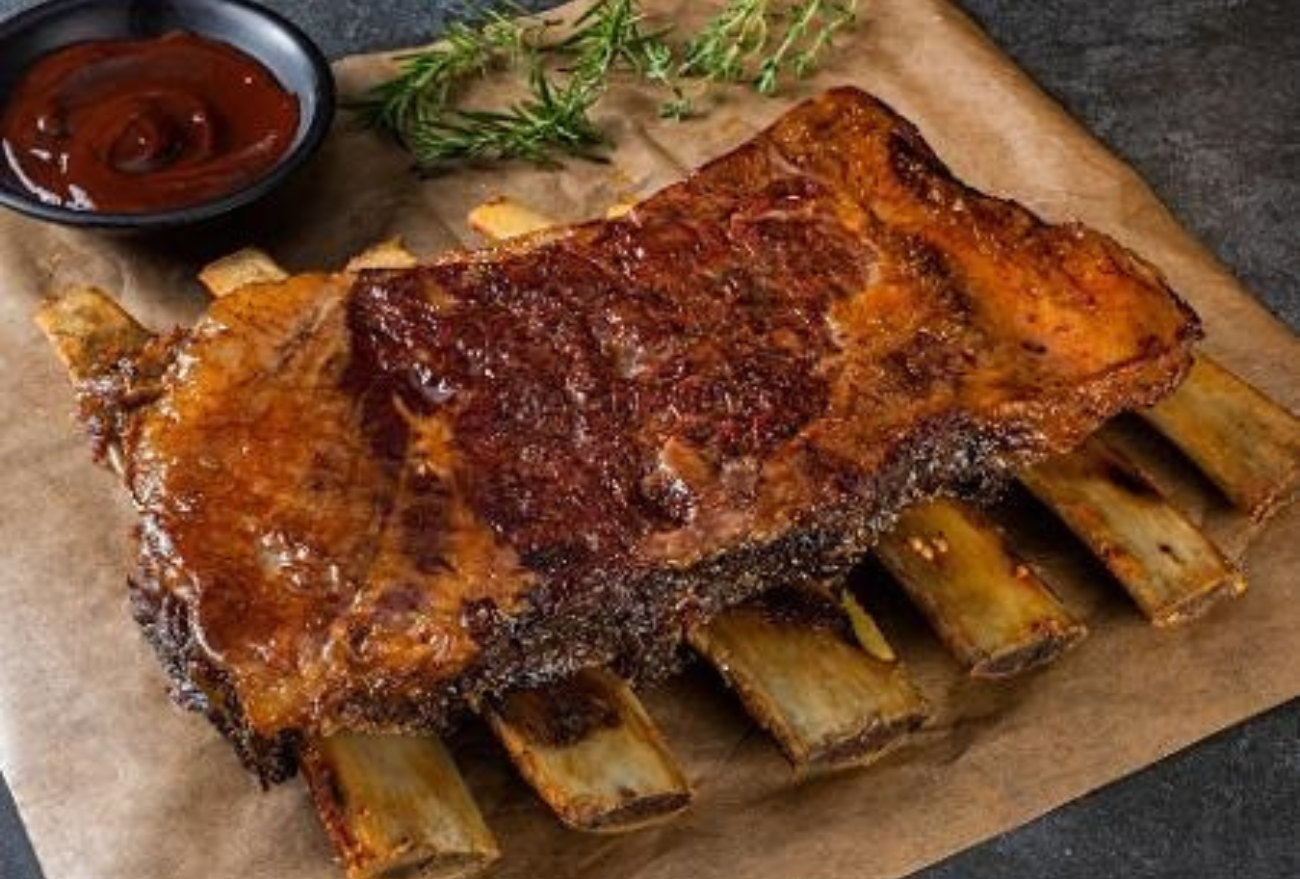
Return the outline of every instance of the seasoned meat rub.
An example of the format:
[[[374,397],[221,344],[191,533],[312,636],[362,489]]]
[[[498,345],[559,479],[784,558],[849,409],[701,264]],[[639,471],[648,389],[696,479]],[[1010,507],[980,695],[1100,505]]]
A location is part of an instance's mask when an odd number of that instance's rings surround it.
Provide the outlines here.
[[[955,180],[907,122],[863,92],[842,88],[796,108],[756,138],[616,219],[579,225],[485,252],[459,253],[410,270],[300,276],[226,296],[171,347],[171,360],[151,401],[98,400],[96,424],[119,424],[128,482],[143,516],[134,607],[186,703],[208,713],[267,780],[287,774],[299,736],[348,729],[439,728],[479,698],[610,662],[630,676],[652,677],[670,670],[683,630],[770,587],[840,576],[904,505],[926,496],[976,491],[1013,469],[1074,445],[1116,412],[1152,403],[1175,386],[1187,367],[1198,323],[1152,268],[1105,236],[1077,225],[1046,225],[1018,205],[979,194]]]

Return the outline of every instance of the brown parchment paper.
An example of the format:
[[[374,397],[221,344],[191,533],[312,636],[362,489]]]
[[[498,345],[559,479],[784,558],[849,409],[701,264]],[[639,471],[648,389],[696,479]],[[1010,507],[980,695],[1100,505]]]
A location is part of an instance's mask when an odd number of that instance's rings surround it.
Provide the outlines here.
[[[1017,198],[1050,219],[1078,218],[1108,232],[1156,262],[1206,319],[1208,350],[1294,408],[1300,403],[1297,342],[1176,224],[1143,183],[1050,101],[960,14],[940,0],[864,0],[861,21],[822,73],[782,101],[727,90],[707,118],[678,125],[655,118],[656,95],[631,87],[616,88],[599,110],[618,146],[609,165],[574,163],[559,174],[515,166],[421,180],[409,173],[404,154],[370,134],[339,125],[316,165],[267,208],[231,227],[149,240],[90,233],[0,216],[0,539],[0,759],[49,879],[326,878],[336,873],[301,783],[261,793],[207,723],[170,707],[159,670],[128,617],[123,586],[132,516],[114,477],[90,466],[84,443],[68,417],[72,401],[60,369],[29,320],[40,296],[59,285],[89,281],[119,293],[128,307],[157,328],[193,319],[204,303],[192,276],[204,260],[242,244],[259,244],[292,268],[336,266],[365,245],[398,232],[422,255],[472,240],[463,219],[468,208],[492,195],[508,194],[566,220],[594,216],[619,197],[644,195],[756,132],[800,96],[848,82],[880,95],[913,120],[960,176],[986,191]],[[732,877],[893,877],[1011,827],[1300,692],[1299,542],[1294,508],[1255,538],[1247,555],[1251,592],[1187,630],[1152,631],[1097,568],[1049,528],[1016,535],[1093,628],[1083,647],[1043,673],[998,686],[966,681],[908,613],[885,606],[883,621],[940,714],[915,746],[866,771],[799,781],[711,676],[697,669],[646,695],[699,792],[693,814],[669,826],[622,837],[591,837],[561,830],[518,782],[487,738],[471,729],[456,742],[458,758],[507,854],[495,875],[637,879]],[[1230,522],[1204,487],[1183,481],[1176,494],[1199,517]],[[355,88],[386,68],[380,59],[353,58],[337,67],[344,88]],[[702,4],[653,2],[654,11],[699,20]],[[1222,528],[1240,548],[1244,529]]]

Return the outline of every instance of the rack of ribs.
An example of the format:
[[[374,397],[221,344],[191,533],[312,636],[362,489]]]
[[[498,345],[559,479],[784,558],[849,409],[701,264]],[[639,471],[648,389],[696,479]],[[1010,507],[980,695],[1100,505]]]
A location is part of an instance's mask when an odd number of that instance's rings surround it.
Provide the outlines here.
[[[1113,414],[1153,404],[1175,387],[1190,366],[1199,323],[1151,266],[1104,235],[1075,224],[1048,225],[1017,204],[986,196],[956,181],[908,122],[864,92],[840,88],[795,108],[763,133],[617,218],[540,232],[485,251],[455,253],[412,268],[298,276],[246,286],[216,301],[194,328],[154,339],[79,383],[82,413],[101,452],[114,451],[142,518],[132,606],[186,705],[205,712],[265,781],[288,776],[303,737],[350,731],[440,730],[492,697],[606,666],[639,681],[674,670],[687,632],[773,586],[836,583],[908,505],[930,497],[983,495],[1019,469],[1076,446]]]

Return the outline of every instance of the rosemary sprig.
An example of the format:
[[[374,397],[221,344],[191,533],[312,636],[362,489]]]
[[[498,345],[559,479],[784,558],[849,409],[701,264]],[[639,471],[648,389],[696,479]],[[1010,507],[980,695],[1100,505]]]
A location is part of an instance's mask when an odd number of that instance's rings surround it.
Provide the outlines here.
[[[467,80],[486,74],[493,65],[503,59],[516,59],[525,55],[539,40],[539,34],[544,25],[525,25],[513,15],[517,10],[506,7],[484,11],[473,20],[450,23],[441,41],[431,47],[396,57],[401,70],[397,76],[371,89],[354,105],[368,124],[402,135],[411,126],[437,118],[451,106],[456,89]]]
[[[556,165],[556,154],[561,152],[592,159],[599,158],[598,148],[605,143],[604,134],[590,118],[588,112],[601,95],[601,86],[575,76],[558,89],[550,80],[539,62],[534,62],[530,78],[530,97],[501,110],[455,109],[416,121],[405,130],[403,139],[423,166],[434,167],[455,160],[486,160],[520,158],[544,166]]]

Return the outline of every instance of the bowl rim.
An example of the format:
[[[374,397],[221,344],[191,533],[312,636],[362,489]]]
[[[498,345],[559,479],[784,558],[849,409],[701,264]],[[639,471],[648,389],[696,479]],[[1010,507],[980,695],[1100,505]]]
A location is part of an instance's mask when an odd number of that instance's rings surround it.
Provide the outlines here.
[[[312,89],[315,98],[305,132],[295,145],[264,173],[239,189],[216,198],[169,209],[136,213],[87,211],[48,203],[29,193],[0,189],[0,205],[34,218],[74,226],[115,229],[164,229],[195,224],[222,216],[257,201],[276,188],[310,159],[320,146],[329,130],[335,113],[336,88],[329,62],[321,50],[301,28],[282,14],[250,0],[188,0],[196,5],[238,7],[254,13],[287,36],[295,49],[306,57],[312,72]],[[24,31],[49,18],[77,8],[100,5],[113,0],[49,0],[0,21],[0,42],[21,37]],[[264,64],[263,60],[250,51],[249,56]]]

